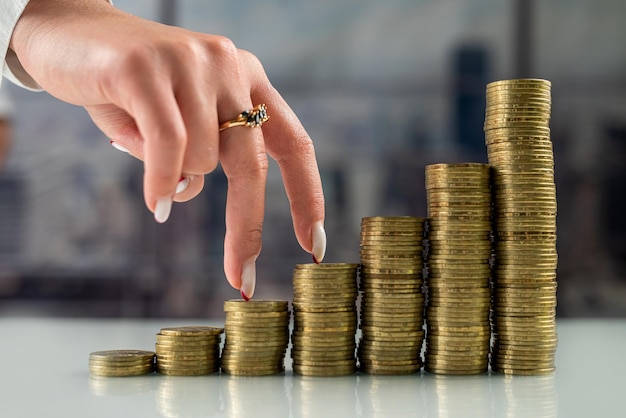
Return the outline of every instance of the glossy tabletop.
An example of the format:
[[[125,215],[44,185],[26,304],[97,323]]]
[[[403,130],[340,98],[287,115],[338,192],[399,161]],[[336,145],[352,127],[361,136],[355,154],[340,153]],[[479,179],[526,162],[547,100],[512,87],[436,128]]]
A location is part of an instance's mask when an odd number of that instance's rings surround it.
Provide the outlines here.
[[[438,376],[426,373],[409,376],[372,376],[360,374],[335,378],[312,378],[293,375],[288,360],[286,373],[280,376],[243,378],[221,375],[194,377],[176,377],[155,375],[127,378],[98,378],[88,375],[88,358],[90,351],[129,348],[153,350],[156,332],[163,326],[199,324],[220,325],[205,321],[161,321],[36,319],[0,318],[0,417],[321,417],[507,417],[626,417],[626,320],[562,320],[558,322],[559,342],[556,373],[549,376],[527,377],[509,377],[497,374],[474,376]]]

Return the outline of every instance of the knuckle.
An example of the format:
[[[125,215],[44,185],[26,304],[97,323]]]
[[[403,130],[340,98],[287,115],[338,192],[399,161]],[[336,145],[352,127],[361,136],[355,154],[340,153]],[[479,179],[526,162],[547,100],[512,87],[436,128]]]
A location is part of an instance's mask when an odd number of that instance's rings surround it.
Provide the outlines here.
[[[251,243],[255,244],[255,247],[259,247],[258,248],[259,253],[262,241],[262,224],[256,224],[246,230],[246,234],[247,238]]]
[[[225,173],[231,180],[254,179],[262,179],[266,178],[269,166],[269,163],[265,152],[259,152],[252,158],[240,158],[236,160],[233,165],[229,164],[223,164],[223,166]]]
[[[215,61],[220,65],[226,65],[228,67],[235,65],[239,61],[239,56],[237,48],[232,40],[224,36],[212,36],[207,45],[207,49],[213,61]]]
[[[267,156],[265,152],[258,152],[255,157],[251,160],[248,171],[253,175],[260,176],[265,176],[267,173],[269,168],[269,164]]]
[[[309,136],[304,132],[294,136],[290,142],[286,144],[282,156],[277,158],[277,162],[280,164],[287,163],[297,160],[299,161],[303,159],[308,160],[315,159],[315,150],[313,142]]]
[[[267,76],[264,68],[258,57],[250,52],[245,50],[238,50],[240,60],[248,71],[252,78],[255,92],[262,97],[271,97],[274,89]]]

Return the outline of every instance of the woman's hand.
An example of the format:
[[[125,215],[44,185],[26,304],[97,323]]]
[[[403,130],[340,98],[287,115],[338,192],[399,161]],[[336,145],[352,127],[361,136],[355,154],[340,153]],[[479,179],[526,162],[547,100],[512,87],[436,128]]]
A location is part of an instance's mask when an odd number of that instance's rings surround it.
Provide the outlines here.
[[[290,202],[296,236],[303,249],[321,261],[325,253],[324,198],[312,141],[291,109],[269,82],[258,59],[250,53],[237,49],[228,38],[198,33],[145,20],[119,11],[103,0],[31,0],[15,28],[10,46],[32,78],[44,89],[61,100],[84,107],[101,130],[116,144],[145,162],[144,193],[146,205],[160,222],[166,221],[173,200],[184,201],[195,197],[204,187],[204,175],[214,170],[219,160],[228,179],[224,270],[229,281],[246,299],[253,295],[255,284],[255,262],[260,252],[268,153],[278,162]],[[262,128],[235,127],[219,132],[219,125],[264,102],[271,118]],[[182,176],[190,180],[186,189],[176,195],[177,185]]]

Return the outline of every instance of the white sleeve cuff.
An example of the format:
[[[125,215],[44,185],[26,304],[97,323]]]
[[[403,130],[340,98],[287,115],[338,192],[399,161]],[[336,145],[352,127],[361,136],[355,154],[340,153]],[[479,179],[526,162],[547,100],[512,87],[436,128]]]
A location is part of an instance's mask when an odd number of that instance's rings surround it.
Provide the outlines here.
[[[5,59],[3,67],[3,76],[14,83],[29,90],[38,91],[42,90],[41,88],[22,66],[19,60],[13,51],[8,50]]]
[[[30,90],[41,90],[41,88],[23,67],[15,53],[8,48],[9,44],[14,28],[29,0],[0,0],[0,56],[4,56],[4,63],[2,69],[2,76],[20,86]],[[111,4],[112,0],[106,0]],[[2,78],[0,78],[0,86],[2,82]]]
[[[14,72],[23,72],[22,75],[27,74],[17,60],[18,67],[14,67],[15,62],[9,64],[10,61],[15,61],[17,57],[10,60],[7,54],[10,40],[15,26],[29,0],[0,0],[0,56],[5,57],[2,71],[3,75],[20,85],[26,87],[30,80],[24,79],[25,83],[20,81],[19,77]],[[9,65],[14,66],[13,71],[9,67]],[[30,79],[32,89],[32,79]]]

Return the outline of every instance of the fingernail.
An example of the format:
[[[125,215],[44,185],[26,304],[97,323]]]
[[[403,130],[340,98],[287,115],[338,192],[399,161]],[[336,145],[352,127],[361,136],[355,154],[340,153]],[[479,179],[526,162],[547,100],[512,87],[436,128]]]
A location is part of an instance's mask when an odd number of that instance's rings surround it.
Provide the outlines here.
[[[111,140],[110,139],[110,144],[115,148],[120,151],[127,153],[129,153],[129,150],[119,144],[118,143]]]
[[[326,247],[326,234],[322,222],[318,222],[313,225],[311,233],[312,235],[312,254],[314,261],[318,264],[322,261],[325,255]]]
[[[251,299],[253,295],[255,290],[256,278],[256,270],[255,261],[244,264],[242,272],[242,282],[240,290],[243,299],[247,300]]]
[[[169,217],[173,201],[171,197],[164,197],[157,200],[154,213],[154,217],[157,223],[162,223],[166,222]]]
[[[185,177],[181,177],[177,185],[175,193],[177,194],[182,192],[187,189],[188,186],[190,182],[190,178]]]

